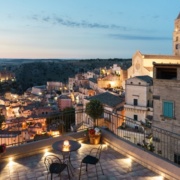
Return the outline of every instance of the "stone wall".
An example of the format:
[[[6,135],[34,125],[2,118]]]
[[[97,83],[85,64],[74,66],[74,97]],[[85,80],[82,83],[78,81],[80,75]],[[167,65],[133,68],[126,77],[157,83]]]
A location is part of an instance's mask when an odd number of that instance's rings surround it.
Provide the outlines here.
[[[104,130],[102,130],[102,134],[103,142],[109,145],[114,149],[120,153],[128,157],[141,164],[145,167],[159,174],[168,179],[173,180],[179,180],[180,174],[180,168],[156,156],[149,152],[143,150],[119,138],[111,133]]]

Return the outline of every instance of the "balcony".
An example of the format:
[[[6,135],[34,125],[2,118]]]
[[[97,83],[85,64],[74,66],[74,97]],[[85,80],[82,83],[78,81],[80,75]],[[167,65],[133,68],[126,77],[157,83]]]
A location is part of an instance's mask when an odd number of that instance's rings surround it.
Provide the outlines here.
[[[133,105],[129,104],[125,104],[124,107],[124,108],[129,109],[133,109],[138,110],[147,111],[148,109],[148,107],[146,106]]]
[[[103,149],[102,153],[101,158],[102,167],[104,171],[104,175],[101,174],[101,171],[98,171],[98,175],[100,180],[109,179],[140,179],[147,180],[145,179],[157,180],[165,178],[170,179],[178,179],[180,176],[179,167],[176,166],[164,160],[153,155],[153,154],[143,150],[117,137],[117,136],[106,130],[102,129],[102,135]],[[89,152],[91,148],[98,146],[99,145],[91,145],[87,143],[87,139],[84,135],[84,132],[77,133],[69,133],[62,136],[29,143],[14,147],[9,147],[5,153],[0,157],[0,174],[1,180],[14,179],[20,179],[24,180],[28,179],[35,180],[44,180],[47,176],[47,172],[44,165],[43,160],[46,154],[51,153],[60,156],[60,154],[52,149],[52,144],[57,141],[61,139],[73,139],[78,141],[82,143],[82,147],[76,152],[73,152],[71,156],[72,163],[75,168],[73,171],[73,175],[70,179],[76,180],[78,179],[79,171],[80,164],[83,157]],[[88,175],[83,167],[82,171],[82,178],[80,178],[84,180],[89,179],[97,179],[96,176],[95,166],[91,167],[89,164],[88,169]],[[62,179],[67,179],[66,171],[62,173]],[[53,179],[60,179],[55,174]],[[99,164],[98,167],[99,170]]]

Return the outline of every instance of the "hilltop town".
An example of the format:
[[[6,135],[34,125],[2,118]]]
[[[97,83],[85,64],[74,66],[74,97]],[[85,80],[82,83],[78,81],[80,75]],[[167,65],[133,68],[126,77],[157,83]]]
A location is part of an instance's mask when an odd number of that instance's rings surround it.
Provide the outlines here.
[[[6,66],[6,69],[1,70],[0,76],[1,80],[1,90],[0,105],[0,116],[1,128],[0,135],[1,141],[9,145],[14,145],[27,142],[60,135],[66,132],[73,131],[77,132],[85,128],[92,127],[92,119],[85,114],[84,110],[88,102],[95,99],[102,103],[105,111],[101,118],[98,125],[108,129],[117,134],[121,131],[121,136],[138,145],[142,146],[144,135],[143,133],[138,141],[133,133],[126,137],[124,129],[131,132],[146,133],[147,138],[152,135],[153,128],[158,128],[163,130],[172,134],[180,134],[180,114],[179,110],[180,106],[179,100],[180,80],[180,53],[179,49],[180,39],[178,36],[180,20],[180,14],[175,21],[175,27],[173,37],[173,55],[155,55],[143,54],[139,51],[135,52],[131,60],[121,60],[117,59],[109,61],[101,60],[89,60],[88,64],[86,60],[64,61],[60,63],[56,61],[25,63],[12,66]],[[162,153],[160,148],[156,153]],[[156,141],[160,139],[155,137]]]

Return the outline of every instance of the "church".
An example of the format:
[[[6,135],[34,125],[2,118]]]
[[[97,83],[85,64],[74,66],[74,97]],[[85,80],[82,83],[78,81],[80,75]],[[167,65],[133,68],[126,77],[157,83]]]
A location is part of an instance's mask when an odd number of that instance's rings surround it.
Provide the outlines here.
[[[128,78],[134,77],[137,76],[149,75],[149,76],[153,77],[153,63],[156,63],[161,64],[159,63],[168,64],[180,64],[180,12],[178,16],[175,20],[174,24],[173,41],[173,55],[159,55],[143,54],[139,51],[138,51],[133,55],[132,60],[132,65],[127,71]]]
[[[150,120],[153,124],[153,126],[175,133],[180,134],[180,92],[180,29],[180,13],[176,19],[175,18],[173,37],[173,55],[152,55],[142,54],[139,50],[134,54],[132,60],[132,65],[127,71],[127,79],[125,85],[126,92],[125,101],[125,112],[126,116],[131,118],[136,121],[145,122],[145,120]]]

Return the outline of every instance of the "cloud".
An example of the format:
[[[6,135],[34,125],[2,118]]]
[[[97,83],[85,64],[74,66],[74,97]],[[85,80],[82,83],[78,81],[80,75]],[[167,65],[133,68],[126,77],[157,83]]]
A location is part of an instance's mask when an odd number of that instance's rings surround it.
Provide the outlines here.
[[[108,25],[108,24],[97,23],[93,23],[83,20],[79,22],[78,21],[74,21],[70,20],[57,17],[56,17],[52,20],[55,20],[53,21],[57,23],[57,24],[66,26],[71,27],[76,27],[89,28],[110,29],[119,29],[124,30],[128,28],[125,27],[112,24]]]
[[[149,40],[153,41],[160,40],[160,41],[167,40],[172,40],[172,38],[170,37],[157,37],[153,36],[155,37],[151,36],[144,36],[134,35],[120,34],[109,34],[108,36],[115,39],[131,40]]]
[[[48,16],[44,17],[41,19],[46,22],[49,22],[50,21],[50,17]]]
[[[94,22],[89,22],[85,20],[79,21],[80,22],[76,21],[70,20],[67,18],[57,17],[56,15],[51,17],[49,16],[43,16],[33,15],[31,18],[36,21],[46,22],[49,23],[61,25],[69,27],[86,28],[91,28],[108,29],[113,29],[126,30],[127,32],[127,28],[126,27],[113,24],[106,24]]]

